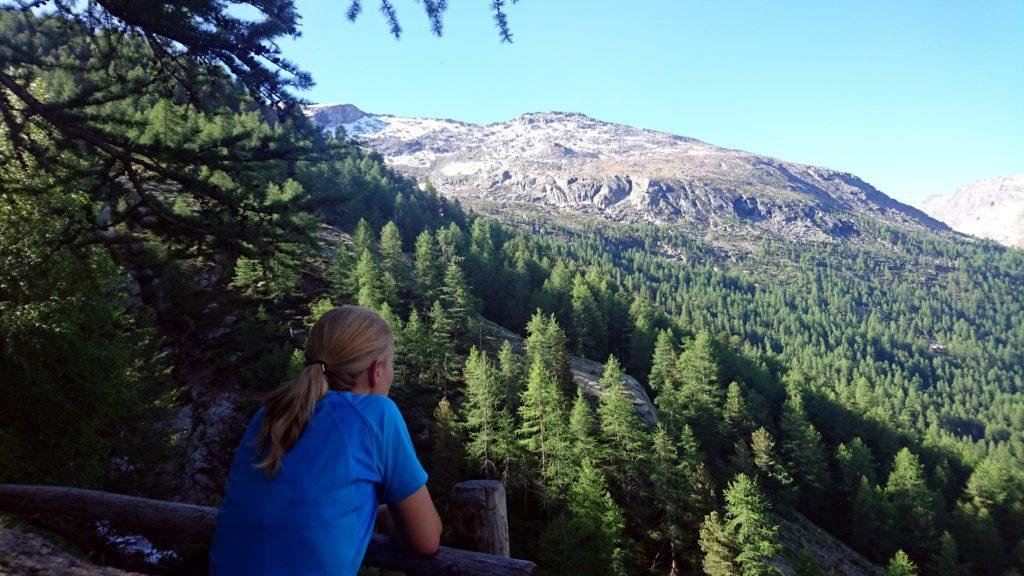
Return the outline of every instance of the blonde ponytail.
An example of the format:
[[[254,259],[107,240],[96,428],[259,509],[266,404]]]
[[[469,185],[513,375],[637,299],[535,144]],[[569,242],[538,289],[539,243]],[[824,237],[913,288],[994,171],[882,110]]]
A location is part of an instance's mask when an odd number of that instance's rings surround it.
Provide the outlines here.
[[[350,389],[361,374],[369,368],[374,361],[386,355],[393,347],[393,337],[390,325],[372,310],[355,306],[341,306],[324,313],[316,323],[307,338],[305,350],[305,366],[297,377],[274,390],[264,399],[265,413],[256,443],[262,445],[261,453],[266,455],[256,466],[264,470],[272,477],[279,471],[283,456],[297,441],[313,413],[316,403],[326,395],[330,389]]]

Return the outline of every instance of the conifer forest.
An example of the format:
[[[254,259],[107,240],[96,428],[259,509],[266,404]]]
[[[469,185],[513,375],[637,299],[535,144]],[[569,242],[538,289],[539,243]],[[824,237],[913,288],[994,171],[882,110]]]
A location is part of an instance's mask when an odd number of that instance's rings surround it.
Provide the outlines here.
[[[634,223],[451,198],[388,167],[381,156],[345,135],[321,130],[304,115],[294,93],[314,80],[275,49],[274,39],[297,34],[298,13],[290,0],[252,2],[264,18],[243,21],[218,0],[176,3],[0,1],[0,483],[63,485],[214,505],[221,485],[200,496],[181,489],[190,445],[176,421],[201,392],[208,400],[229,389],[242,399],[218,440],[234,447],[263,394],[302,369],[304,335],[321,313],[342,303],[370,307],[388,321],[396,337],[394,399],[405,415],[439,511],[455,482],[478,478],[499,479],[507,489],[512,556],[537,562],[542,574],[840,575],[836,555],[868,575],[1010,576],[1024,573],[1024,251],[948,233],[913,230],[864,218],[858,242],[793,242],[767,233],[728,250],[681,225]],[[0,515],[0,529],[39,531],[99,560],[118,558],[95,534],[75,540],[86,529]],[[168,574],[204,574],[206,550],[179,550],[139,571]],[[440,22],[444,1],[402,7]],[[496,42],[510,35],[502,2],[495,2]],[[345,3],[354,19],[363,6]]]

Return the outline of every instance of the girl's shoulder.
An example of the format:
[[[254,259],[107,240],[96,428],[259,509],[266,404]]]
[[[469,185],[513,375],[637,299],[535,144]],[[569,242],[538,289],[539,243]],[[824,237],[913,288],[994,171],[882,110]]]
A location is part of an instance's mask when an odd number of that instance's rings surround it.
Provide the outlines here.
[[[371,427],[377,429],[386,428],[395,418],[402,419],[400,412],[394,401],[385,396],[374,394],[355,394],[348,392],[339,392],[333,391],[325,398],[333,410],[355,410],[366,422]]]

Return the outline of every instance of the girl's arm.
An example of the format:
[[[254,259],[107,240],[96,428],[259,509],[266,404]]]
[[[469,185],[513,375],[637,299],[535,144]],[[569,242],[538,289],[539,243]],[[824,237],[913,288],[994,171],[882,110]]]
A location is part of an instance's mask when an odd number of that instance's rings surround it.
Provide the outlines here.
[[[424,555],[433,555],[437,550],[442,530],[441,521],[431,499],[427,488],[425,484],[414,493],[402,500],[388,505],[392,523],[391,538],[402,547],[415,554]]]

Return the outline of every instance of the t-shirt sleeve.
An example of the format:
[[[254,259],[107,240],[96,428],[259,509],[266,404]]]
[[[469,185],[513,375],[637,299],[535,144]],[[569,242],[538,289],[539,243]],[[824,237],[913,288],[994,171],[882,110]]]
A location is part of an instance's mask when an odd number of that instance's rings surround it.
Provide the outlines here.
[[[381,451],[377,456],[381,461],[382,478],[380,490],[380,501],[388,504],[400,501],[411,495],[427,482],[427,475],[417,457],[405,422],[399,410],[392,400],[388,399],[385,403],[382,432]]]

